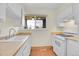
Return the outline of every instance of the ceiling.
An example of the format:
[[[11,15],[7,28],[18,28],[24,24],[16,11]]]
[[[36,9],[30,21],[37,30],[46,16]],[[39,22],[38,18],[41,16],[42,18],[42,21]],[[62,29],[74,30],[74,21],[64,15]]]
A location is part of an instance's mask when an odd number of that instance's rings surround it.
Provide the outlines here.
[[[63,4],[64,3],[24,3],[23,5],[25,9],[42,9],[51,10],[55,10]]]

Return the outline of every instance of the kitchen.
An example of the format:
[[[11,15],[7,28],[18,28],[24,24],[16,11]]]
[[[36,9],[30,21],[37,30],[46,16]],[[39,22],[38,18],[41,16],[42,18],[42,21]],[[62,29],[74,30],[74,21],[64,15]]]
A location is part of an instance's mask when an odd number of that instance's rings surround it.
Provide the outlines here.
[[[0,56],[34,56],[30,54],[33,52],[32,51],[32,49],[38,49],[36,48],[41,49],[42,47],[44,51],[45,49],[46,51],[46,47],[49,51],[51,49],[53,54],[52,55],[48,54],[50,55],[47,55],[45,50],[45,53],[43,50],[42,52],[43,55],[42,56],[72,56],[79,56],[79,51],[78,53],[79,45],[78,47],[79,43],[79,39],[78,41],[79,36],[78,31],[79,33],[79,19],[78,21],[79,17],[78,15],[79,13],[79,3],[0,3]],[[33,55],[36,56],[41,56],[41,55]],[[36,51],[34,51],[34,54],[35,54]]]

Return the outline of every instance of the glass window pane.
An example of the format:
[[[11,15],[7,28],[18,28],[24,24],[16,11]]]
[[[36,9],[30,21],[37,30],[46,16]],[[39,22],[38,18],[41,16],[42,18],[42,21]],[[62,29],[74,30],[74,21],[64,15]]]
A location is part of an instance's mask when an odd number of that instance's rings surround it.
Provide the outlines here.
[[[41,20],[36,20],[36,28],[42,28],[43,26],[43,21]]]
[[[27,25],[28,29],[34,29],[35,27],[35,20],[27,20]]]

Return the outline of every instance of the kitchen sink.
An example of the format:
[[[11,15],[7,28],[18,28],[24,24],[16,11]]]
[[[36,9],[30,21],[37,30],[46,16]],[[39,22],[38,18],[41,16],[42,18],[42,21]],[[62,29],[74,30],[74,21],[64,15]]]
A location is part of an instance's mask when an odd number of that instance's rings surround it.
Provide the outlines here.
[[[19,35],[21,36],[15,36],[8,39],[0,40],[0,42],[4,42],[15,41],[24,41],[29,37],[27,36],[23,36]]]

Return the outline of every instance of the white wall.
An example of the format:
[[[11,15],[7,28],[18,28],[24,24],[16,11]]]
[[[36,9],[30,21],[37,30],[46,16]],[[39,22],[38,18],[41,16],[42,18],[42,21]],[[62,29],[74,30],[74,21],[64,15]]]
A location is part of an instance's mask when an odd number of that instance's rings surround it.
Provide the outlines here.
[[[54,12],[51,10],[41,10],[35,9],[37,10],[32,9],[29,9],[25,10],[25,13],[28,14],[41,15],[46,15],[47,17],[47,21],[46,26],[47,24],[46,29],[37,29],[32,31],[32,46],[47,46],[51,45],[50,33],[54,31],[55,31],[55,26],[56,28],[54,20],[56,19],[54,19],[55,15]]]

